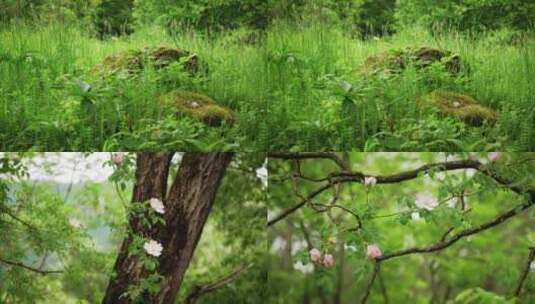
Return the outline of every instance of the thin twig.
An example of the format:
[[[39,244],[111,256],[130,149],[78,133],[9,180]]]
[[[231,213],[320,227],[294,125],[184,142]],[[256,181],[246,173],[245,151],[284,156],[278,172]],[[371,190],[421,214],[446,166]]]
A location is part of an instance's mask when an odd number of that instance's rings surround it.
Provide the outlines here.
[[[32,267],[19,262],[17,262],[6,260],[2,258],[0,258],[0,262],[8,265],[13,266],[20,267],[24,269],[38,273],[42,275],[50,274],[63,273],[63,271],[61,270],[44,270],[37,268]]]
[[[475,169],[493,179],[498,183],[517,193],[523,193],[523,190],[515,186],[508,180],[499,176],[486,168],[478,161],[470,160],[459,160],[428,164],[413,170],[407,171],[392,175],[384,176],[374,176],[378,184],[386,184],[397,183],[414,179],[420,176],[420,174],[428,172],[432,170],[441,171],[447,171],[463,169]],[[364,183],[364,176],[372,176],[359,172],[342,172],[338,173],[330,173],[329,183],[320,187],[299,203],[287,209],[273,219],[268,221],[268,227],[283,219],[303,206],[319,194],[333,186],[341,183],[352,182]]]
[[[376,278],[380,270],[381,262],[380,260],[375,260],[373,272],[369,282],[368,281],[368,285],[366,287],[364,295],[361,301],[362,304],[366,304],[371,291],[371,289]]]
[[[383,261],[402,256],[418,253],[428,253],[438,251],[446,248],[452,245],[459,240],[463,238],[486,230],[501,224],[516,215],[531,207],[535,204],[535,189],[530,192],[530,198],[527,202],[505,212],[500,214],[493,219],[475,227],[463,230],[452,236],[439,241],[431,245],[424,247],[415,247],[386,254],[377,259]]]
[[[205,285],[201,286],[196,286],[191,293],[187,296],[186,303],[189,304],[194,304],[198,301],[200,297],[210,292],[212,292],[223,287],[239,278],[240,275],[247,270],[251,266],[241,266],[233,271],[229,274],[215,281]]]
[[[531,267],[531,263],[535,260],[535,247],[530,247],[530,251],[525,266],[521,275],[516,289],[514,295],[515,297],[519,297],[521,293],[523,285],[527,277]]]

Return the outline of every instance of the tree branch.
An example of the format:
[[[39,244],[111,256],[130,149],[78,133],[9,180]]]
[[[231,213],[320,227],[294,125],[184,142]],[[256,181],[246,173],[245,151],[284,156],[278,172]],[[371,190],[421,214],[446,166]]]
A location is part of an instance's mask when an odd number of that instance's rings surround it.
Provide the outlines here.
[[[530,247],[530,251],[523,271],[521,275],[516,289],[514,295],[515,297],[519,297],[521,293],[523,285],[527,277],[531,267],[531,263],[535,260],[535,247]]]
[[[189,304],[196,304],[199,298],[208,293],[212,292],[225,286],[226,285],[231,283],[237,279],[241,274],[247,270],[251,266],[241,266],[227,275],[211,283],[202,286],[198,286],[194,287],[193,291],[187,296],[186,303]]]
[[[299,203],[296,205],[287,209],[277,216],[270,220],[268,220],[267,226],[270,226],[274,224],[283,219],[303,206],[315,197],[332,187],[333,186],[332,182],[327,184],[319,188],[315,191],[309,195]]]
[[[376,278],[377,277],[380,270],[380,266],[381,261],[379,260],[375,260],[375,262],[373,272],[369,282],[367,286],[366,287],[364,295],[361,301],[362,304],[366,304],[371,291],[371,289]]]
[[[296,153],[274,152],[268,153],[268,157],[289,160],[294,159],[292,160],[307,159],[329,159],[336,163],[341,169],[345,170],[349,170],[348,164],[335,153],[327,152],[302,152]]]
[[[7,260],[0,258],[0,262],[8,265],[13,266],[20,267],[24,269],[38,273],[42,275],[51,274],[61,273],[64,271],[60,270],[44,270],[37,268],[32,267],[19,262],[15,262]]]
[[[341,172],[331,173],[328,178],[329,182],[316,190],[299,203],[285,210],[280,214],[268,221],[268,227],[283,219],[303,206],[315,197],[333,186],[341,183],[350,182],[364,183],[364,178],[368,176],[372,176],[376,178],[377,184],[387,184],[398,183],[414,179],[419,177],[421,173],[426,173],[432,170],[439,172],[446,171],[450,171],[464,169],[474,169],[488,176],[498,183],[517,193],[523,193],[522,189],[512,185],[512,183],[506,179],[499,176],[487,168],[480,162],[476,160],[458,160],[427,164],[416,169],[391,175],[383,176],[378,175],[376,176],[366,174],[359,172]],[[303,153],[280,153],[284,157],[278,157],[284,159],[294,159],[298,157]],[[301,158],[310,158],[309,154],[316,154],[314,153],[305,153]],[[289,157],[294,155],[294,158]],[[274,153],[276,155],[280,154]]]
[[[486,230],[503,223],[512,217],[535,205],[535,189],[530,192],[530,199],[526,202],[497,216],[492,220],[475,227],[463,230],[460,232],[450,237],[443,237],[443,239],[431,245],[424,247],[415,247],[386,254],[378,258],[378,260],[383,261],[398,257],[416,253],[428,253],[438,251],[446,248],[452,245],[459,240],[463,238]]]

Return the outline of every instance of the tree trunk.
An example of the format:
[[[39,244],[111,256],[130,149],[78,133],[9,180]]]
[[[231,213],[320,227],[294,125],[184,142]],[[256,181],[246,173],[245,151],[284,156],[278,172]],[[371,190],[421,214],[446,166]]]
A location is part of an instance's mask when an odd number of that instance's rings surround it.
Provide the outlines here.
[[[143,298],[143,303],[174,303],[183,278],[202,233],[203,228],[214,202],[216,193],[221,180],[232,157],[232,153],[185,153],[183,157],[178,171],[167,196],[167,181],[172,153],[143,153],[138,155],[136,173],[136,182],[133,193],[132,203],[147,201],[151,198],[161,198],[165,207],[164,219],[166,224],[156,227],[152,227],[149,232],[134,218],[129,220],[130,229],[136,234],[147,236],[161,243],[164,249],[158,259],[159,263],[157,271],[164,279],[160,286],[159,292],[155,294],[144,293]],[[130,299],[122,295],[126,292],[129,286],[137,283],[148,275],[136,256],[128,256],[128,248],[132,241],[131,237],[127,237],[123,242],[114,269],[115,275],[110,281],[103,300],[104,304],[130,303]]]

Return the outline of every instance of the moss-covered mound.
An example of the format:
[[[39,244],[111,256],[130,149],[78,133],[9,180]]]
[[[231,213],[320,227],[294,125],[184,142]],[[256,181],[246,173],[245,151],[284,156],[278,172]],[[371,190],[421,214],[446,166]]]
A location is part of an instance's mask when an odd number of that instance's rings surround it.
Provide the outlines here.
[[[438,90],[420,98],[418,101],[419,106],[426,108],[432,107],[445,115],[454,117],[463,121],[473,126],[481,126],[485,120],[486,121],[493,123],[497,120],[497,113],[492,109],[484,106],[470,96],[454,92]]]
[[[233,112],[228,108],[218,105],[214,100],[207,96],[190,92],[178,91],[174,91],[167,94],[162,97],[162,101],[167,105],[173,106],[177,111],[177,115],[190,117],[200,121],[210,126],[220,126],[224,122],[228,125],[232,125],[234,121]]]
[[[421,47],[417,49],[409,48],[401,50],[392,50],[368,57],[364,64],[363,71],[368,74],[378,72],[384,72],[388,74],[392,74],[399,73],[409,65],[413,65],[419,69],[424,69],[437,62],[441,63],[451,74],[455,75],[459,73],[461,69],[461,60],[459,55],[455,54],[450,51],[427,47]]]
[[[130,50],[111,55],[105,58],[102,63],[96,66],[94,71],[100,74],[107,75],[118,73],[134,74],[140,71],[147,65],[151,65],[155,68],[159,69],[167,66],[173,62],[179,62],[183,61],[185,69],[192,73],[196,73],[199,68],[199,64],[197,55],[184,50],[174,48],[162,47],[158,47],[156,48],[147,48],[140,50]]]

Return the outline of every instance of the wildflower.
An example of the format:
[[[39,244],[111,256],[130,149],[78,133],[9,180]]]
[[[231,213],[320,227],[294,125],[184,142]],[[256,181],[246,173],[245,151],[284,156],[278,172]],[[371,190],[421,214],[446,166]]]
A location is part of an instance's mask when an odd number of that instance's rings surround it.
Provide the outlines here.
[[[309,251],[310,255],[310,258],[312,262],[316,263],[320,262],[321,258],[321,253],[318,249],[314,248]]]
[[[434,198],[432,194],[428,192],[422,192],[416,194],[416,201],[415,203],[418,208],[425,209],[430,211],[437,207],[438,205],[438,201]]]
[[[155,212],[162,214],[164,214],[165,210],[162,201],[157,198],[151,198],[149,201],[151,208],[155,210]]]
[[[150,241],[145,243],[143,247],[148,254],[153,256],[157,257],[161,255],[163,249],[162,245],[158,242],[154,240],[151,239]]]
[[[69,221],[69,223],[72,227],[77,229],[82,227],[82,224],[75,218],[70,218]]]
[[[332,255],[330,254],[326,254],[323,259],[323,265],[327,267],[330,267],[334,265],[334,259]]]
[[[367,256],[369,259],[373,259],[380,258],[382,255],[382,253],[378,246],[375,244],[371,244],[367,246]]]
[[[375,177],[371,176],[367,177],[365,177],[364,180],[364,185],[366,186],[370,186],[370,187],[375,185],[377,183],[377,179]]]
[[[497,152],[490,152],[488,155],[488,159],[492,162],[496,162],[500,157],[500,154]]]
[[[313,272],[314,271],[314,267],[312,263],[303,264],[301,261],[297,261],[299,262],[294,263],[293,268],[303,273],[304,274],[309,274]]]
[[[112,155],[112,162],[117,165],[119,166],[120,165],[124,162],[125,154],[126,153],[120,152]]]
[[[414,221],[420,220],[420,214],[417,212],[412,212],[411,215],[412,220],[416,220]]]

